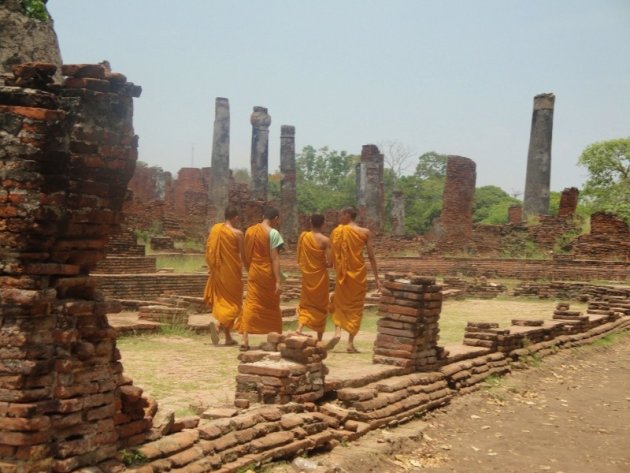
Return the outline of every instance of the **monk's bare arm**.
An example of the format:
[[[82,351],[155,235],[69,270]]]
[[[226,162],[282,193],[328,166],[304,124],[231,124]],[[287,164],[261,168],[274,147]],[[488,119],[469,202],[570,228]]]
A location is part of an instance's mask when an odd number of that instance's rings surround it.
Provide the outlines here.
[[[377,290],[380,290],[381,286],[378,274],[378,269],[373,247],[372,242],[371,234],[368,230],[367,232],[368,239],[367,237],[366,247],[373,274],[375,279],[376,285]]]
[[[280,257],[278,248],[271,249],[271,255],[272,271],[275,278],[276,292],[278,295],[281,291],[281,284],[280,261]]]

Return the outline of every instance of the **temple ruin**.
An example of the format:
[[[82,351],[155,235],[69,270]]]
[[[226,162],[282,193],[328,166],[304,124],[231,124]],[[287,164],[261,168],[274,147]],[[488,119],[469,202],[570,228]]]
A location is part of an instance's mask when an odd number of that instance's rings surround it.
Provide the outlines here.
[[[230,181],[230,163],[229,159],[230,141],[230,122],[229,101],[225,98],[216,98],[215,105],[215,118],[213,136],[213,143],[211,161],[211,168],[209,188],[210,196],[211,201],[215,209],[215,214],[218,220],[222,219],[226,207],[228,202],[228,192]]]
[[[384,183],[383,179],[384,165],[384,156],[380,152],[377,146],[373,145],[364,145],[361,152],[360,161],[357,165],[356,170],[358,219],[360,223],[371,230],[375,234],[380,234],[383,228],[384,214]]]
[[[267,108],[256,106],[251,115],[252,132],[251,153],[251,191],[253,200],[267,201],[268,183],[268,153],[269,127],[271,123],[271,117],[267,112]]]

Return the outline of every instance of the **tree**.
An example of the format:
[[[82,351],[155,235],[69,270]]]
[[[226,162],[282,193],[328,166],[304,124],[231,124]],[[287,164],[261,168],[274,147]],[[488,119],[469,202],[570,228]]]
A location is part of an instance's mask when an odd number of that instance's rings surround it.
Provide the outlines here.
[[[392,171],[396,179],[407,173],[410,165],[410,161],[414,155],[413,150],[401,142],[394,140],[388,140],[378,144],[379,150],[383,153],[385,166]]]
[[[512,197],[500,187],[489,185],[476,188],[474,197],[473,212],[473,222],[487,224],[500,224],[507,223],[508,219],[508,208],[512,205],[521,203],[520,201]]]
[[[432,151],[422,154],[418,159],[418,163],[416,167],[415,175],[421,179],[440,178],[444,178],[446,175],[446,166],[448,158],[448,155],[436,153]]]
[[[630,223],[630,137],[598,142],[588,146],[578,159],[578,164],[588,170],[589,176],[581,192],[581,197],[592,212],[601,210],[611,212],[616,214]]]
[[[343,151],[330,150],[326,147],[316,150],[311,146],[306,146],[296,159],[298,212],[306,214],[345,207],[351,205],[356,205],[356,187],[355,168],[358,158]]]

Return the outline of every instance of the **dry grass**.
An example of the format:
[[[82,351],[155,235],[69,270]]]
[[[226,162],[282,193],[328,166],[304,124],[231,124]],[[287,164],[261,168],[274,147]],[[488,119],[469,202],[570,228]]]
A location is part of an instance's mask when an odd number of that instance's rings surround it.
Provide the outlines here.
[[[175,331],[169,334],[149,335],[119,338],[118,343],[127,375],[134,379],[134,384],[141,386],[165,408],[173,409],[181,415],[189,413],[189,404],[216,405],[231,405],[234,397],[238,347],[216,347],[210,344],[209,336]],[[441,344],[461,342],[467,321],[496,321],[503,327],[508,326],[513,318],[550,319],[557,301],[551,300],[534,300],[507,298],[488,300],[471,299],[459,301],[446,301],[442,310],[440,326]],[[358,369],[371,363],[373,341],[375,337],[377,315],[375,310],[370,310],[365,313],[361,332],[357,335],[356,344],[361,353],[352,355],[345,352],[345,339],[341,342],[325,361],[334,376],[335,369],[348,368],[349,364]],[[265,336],[252,336],[251,343],[255,347]],[[572,309],[585,310],[585,305],[571,304]],[[333,326],[329,323],[325,341],[331,336]],[[285,323],[285,330],[295,329],[295,323]]]

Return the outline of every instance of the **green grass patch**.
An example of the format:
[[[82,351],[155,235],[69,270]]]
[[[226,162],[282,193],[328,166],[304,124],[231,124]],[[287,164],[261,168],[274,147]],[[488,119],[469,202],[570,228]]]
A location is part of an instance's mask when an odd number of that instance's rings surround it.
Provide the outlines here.
[[[202,272],[207,273],[207,269],[204,255],[200,254],[190,254],[176,255],[170,254],[168,255],[155,255],[156,261],[156,266],[158,270],[162,270],[166,269],[171,270],[176,273],[191,273]]]

